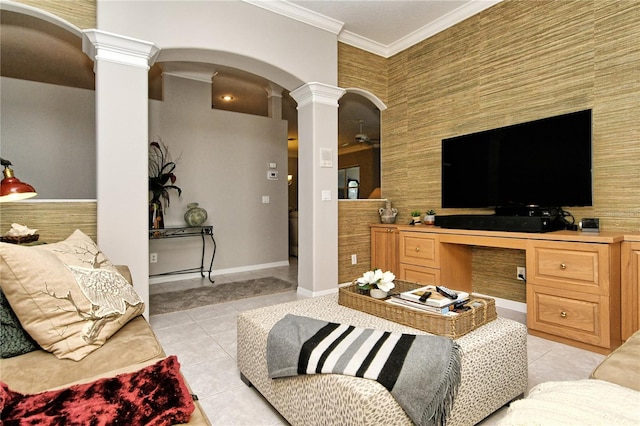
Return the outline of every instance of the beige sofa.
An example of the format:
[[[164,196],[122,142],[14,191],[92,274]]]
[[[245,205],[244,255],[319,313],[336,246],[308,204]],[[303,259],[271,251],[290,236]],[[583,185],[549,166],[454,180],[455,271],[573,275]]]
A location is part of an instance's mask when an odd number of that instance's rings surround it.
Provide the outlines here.
[[[137,315],[107,340],[105,344],[79,361],[58,358],[52,353],[42,350],[38,350],[14,357],[0,359],[0,380],[6,383],[11,390],[25,394],[33,394],[48,390],[67,387],[73,384],[90,382],[103,377],[112,377],[121,373],[133,372],[158,361],[166,356],[160,344],[148,323],[142,315]],[[209,425],[210,423],[196,400],[196,407],[188,425]],[[118,265],[118,269],[127,280],[131,283],[131,276],[127,267]]]
[[[594,370],[589,379],[581,380],[548,382],[542,383],[532,388],[527,398],[511,403],[506,415],[498,424],[503,425],[566,425],[570,424],[591,425],[640,425],[640,331],[638,331],[600,363]]]

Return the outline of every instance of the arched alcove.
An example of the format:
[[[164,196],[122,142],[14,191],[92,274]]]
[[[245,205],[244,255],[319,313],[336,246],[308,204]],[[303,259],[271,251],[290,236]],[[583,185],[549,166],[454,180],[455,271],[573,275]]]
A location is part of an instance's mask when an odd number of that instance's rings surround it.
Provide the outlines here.
[[[2,64],[2,156],[12,161],[20,176],[25,178],[39,191],[38,199],[95,199],[96,166],[95,143],[95,75],[93,71],[93,62],[82,52],[82,30],[67,21],[45,11],[16,3],[1,3],[1,15],[0,60]]]

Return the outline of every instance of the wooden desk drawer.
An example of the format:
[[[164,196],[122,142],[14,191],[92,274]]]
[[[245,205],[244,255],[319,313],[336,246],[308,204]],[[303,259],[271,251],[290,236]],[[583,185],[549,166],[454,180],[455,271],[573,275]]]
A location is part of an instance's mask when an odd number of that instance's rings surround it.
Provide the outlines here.
[[[528,281],[534,284],[545,285],[568,290],[584,292],[595,294],[608,294],[609,269],[608,254],[608,245],[576,243],[561,243],[555,242],[551,244],[537,241],[531,243],[527,257],[527,264],[528,268],[527,275]]]
[[[609,341],[609,322],[608,297],[588,294],[576,294],[572,292],[558,290],[554,292],[546,292],[547,288],[532,286],[528,290],[527,302],[532,305],[528,308],[528,328],[545,332],[559,336],[599,346],[608,347]]]
[[[399,279],[405,281],[418,283],[424,285],[440,285],[440,270],[416,265],[414,265],[401,263],[399,268],[400,270],[400,274]]]
[[[423,234],[415,232],[404,232],[400,231],[400,262],[405,263],[436,268],[440,268],[439,251],[439,243],[437,235],[427,234]]]

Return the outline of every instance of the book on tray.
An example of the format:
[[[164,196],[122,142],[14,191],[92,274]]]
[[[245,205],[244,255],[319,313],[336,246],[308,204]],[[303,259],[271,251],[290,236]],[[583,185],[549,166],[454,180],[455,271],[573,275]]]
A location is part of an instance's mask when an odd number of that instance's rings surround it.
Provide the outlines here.
[[[450,310],[450,306],[439,307],[431,306],[425,304],[421,302],[416,302],[409,300],[401,298],[398,294],[391,294],[389,298],[385,300],[388,303],[421,311],[439,314],[454,314],[454,312]]]
[[[451,299],[439,293],[434,285],[429,285],[423,287],[399,293],[399,298],[438,308],[449,307],[452,305],[458,305],[468,300],[469,298],[469,293],[461,291],[454,290],[457,295],[457,299]],[[426,300],[421,300],[421,299],[427,291],[431,293]]]

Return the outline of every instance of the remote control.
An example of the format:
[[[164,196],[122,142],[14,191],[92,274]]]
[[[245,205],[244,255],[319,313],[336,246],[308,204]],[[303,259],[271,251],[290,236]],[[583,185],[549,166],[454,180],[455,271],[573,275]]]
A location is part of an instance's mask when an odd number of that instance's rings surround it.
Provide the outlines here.
[[[419,301],[424,303],[431,295],[433,293],[429,291],[425,291],[421,297],[420,296]]]
[[[436,286],[436,290],[441,294],[446,297],[453,300],[457,299],[457,293],[452,290],[451,290],[444,286]]]

